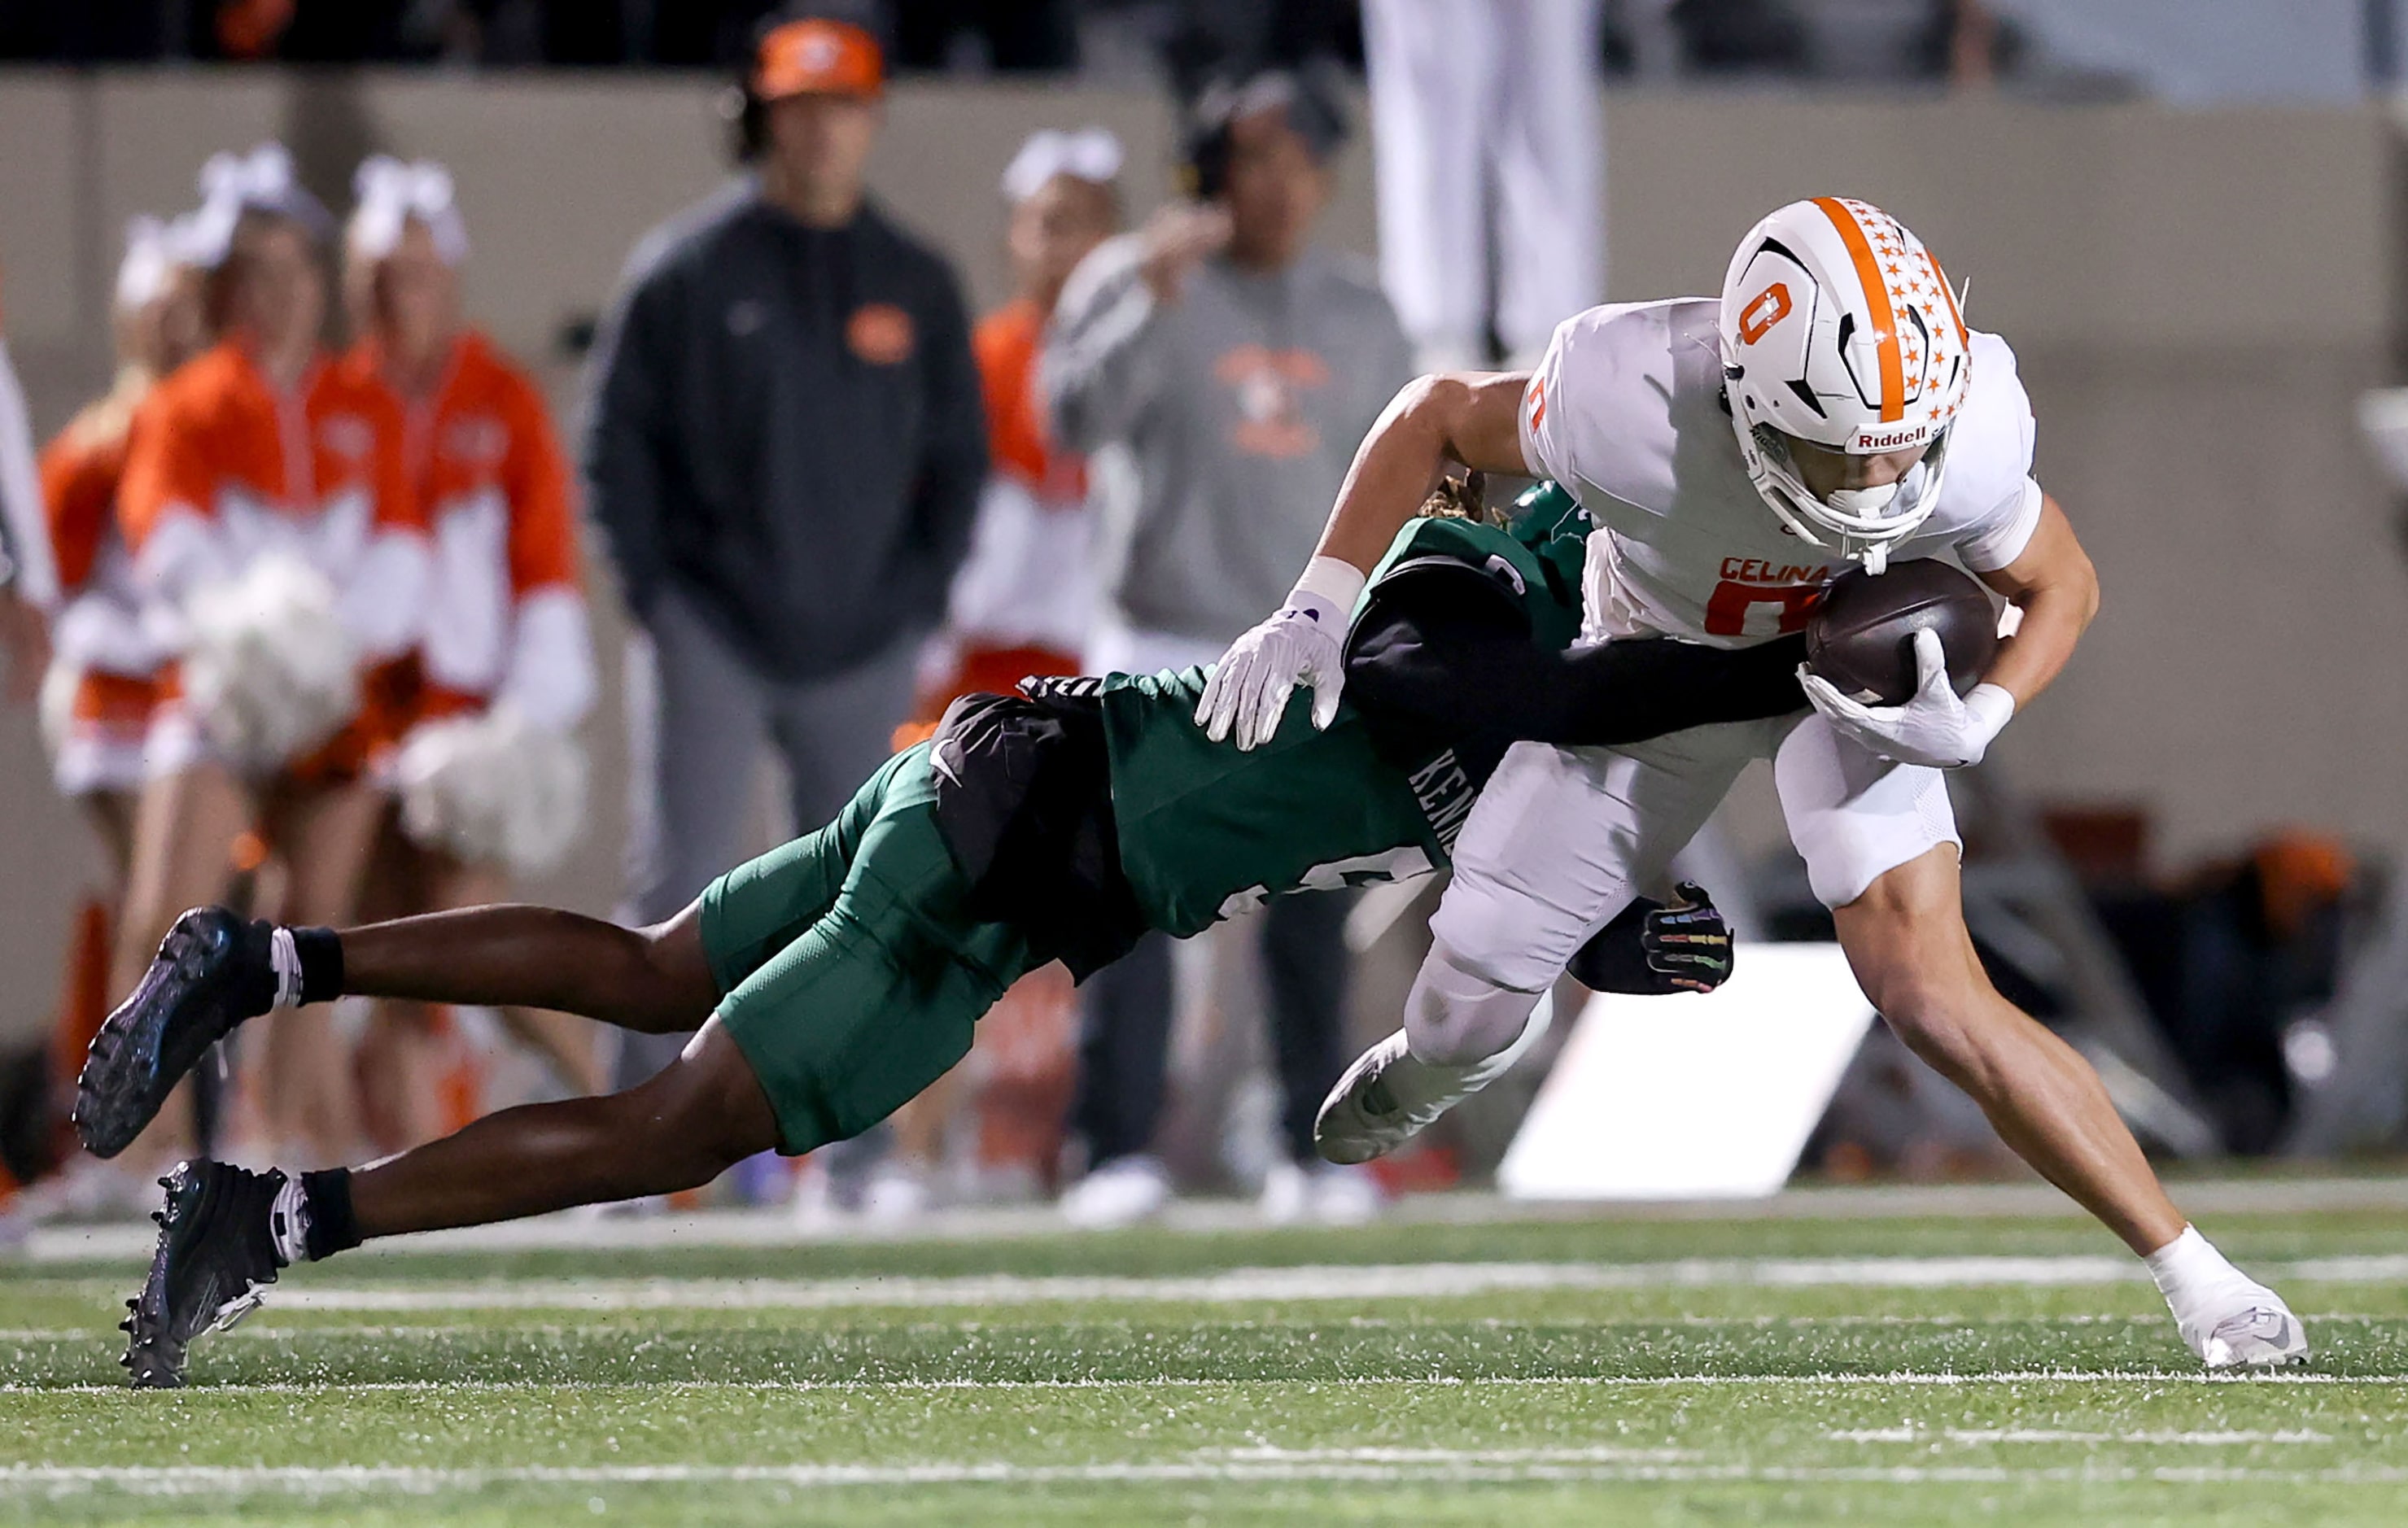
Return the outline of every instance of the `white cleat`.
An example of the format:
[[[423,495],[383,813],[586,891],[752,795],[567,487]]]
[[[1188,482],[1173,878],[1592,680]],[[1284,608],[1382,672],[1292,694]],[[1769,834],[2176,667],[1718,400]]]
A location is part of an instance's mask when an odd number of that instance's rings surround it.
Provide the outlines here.
[[[1327,1163],[1360,1164],[1395,1151],[1503,1070],[1514,1052],[1510,1050],[1469,1066],[1436,1065],[1412,1057],[1401,1028],[1367,1050],[1339,1080],[1316,1117],[1314,1135],[1317,1151]]]
[[[1322,1162],[1306,1166],[1281,1159],[1269,1168],[1256,1205],[1267,1224],[1281,1225],[1311,1223],[1328,1228],[1367,1224],[1378,1217],[1385,1203],[1385,1195],[1368,1169]]]
[[[1154,1219],[1167,1208],[1172,1196],[1168,1174],[1159,1160],[1144,1152],[1120,1157],[1095,1169],[1063,1194],[1057,1205],[1066,1221],[1082,1230],[1107,1230],[1122,1228]]]
[[[1368,1168],[1324,1164],[1311,1173],[1311,1212],[1319,1225],[1336,1227],[1368,1224],[1380,1217],[1387,1203],[1386,1193]]]
[[[913,1166],[889,1159],[873,1168],[862,1192],[860,1214],[870,1224],[893,1227],[907,1225],[927,1215],[935,1207],[935,1192],[926,1174]]]
[[[1267,1171],[1256,1203],[1258,1211],[1266,1222],[1274,1225],[1289,1225],[1303,1222],[1310,1213],[1311,1185],[1306,1168],[1282,1158],[1273,1163]]]
[[[2264,1287],[2252,1284],[2237,1288],[2231,1299],[2217,1302],[2213,1314],[2196,1322],[2179,1322],[2182,1337],[2211,1371],[2300,1366],[2309,1363],[2309,1345],[2303,1325],[2279,1296]]]

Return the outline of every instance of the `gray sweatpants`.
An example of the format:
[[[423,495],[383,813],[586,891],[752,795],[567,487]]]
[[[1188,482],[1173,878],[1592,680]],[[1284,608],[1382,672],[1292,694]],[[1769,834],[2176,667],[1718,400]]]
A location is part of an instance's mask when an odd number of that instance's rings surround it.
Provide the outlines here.
[[[893,731],[910,713],[917,644],[909,636],[861,666],[818,680],[796,684],[764,678],[713,633],[684,599],[671,590],[655,601],[648,626],[630,636],[626,685],[630,734],[632,921],[650,925],[672,918],[718,876],[767,846],[747,840],[757,770],[766,748],[774,746],[787,768],[794,833],[807,833],[830,821],[889,754]],[[621,1088],[636,1085],[667,1064],[681,1050],[685,1035],[624,1035],[615,1081]]]

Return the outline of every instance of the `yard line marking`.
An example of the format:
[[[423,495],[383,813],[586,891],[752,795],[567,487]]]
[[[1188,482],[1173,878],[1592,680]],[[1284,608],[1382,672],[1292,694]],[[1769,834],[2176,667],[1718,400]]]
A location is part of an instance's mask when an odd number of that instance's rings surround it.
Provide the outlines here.
[[[2408,1387],[2408,1374],[2340,1374],[2296,1370],[2224,1372],[2137,1370],[2027,1369],[1968,1373],[1901,1371],[1872,1373],[1823,1372],[1789,1375],[1714,1374],[1471,1377],[1407,1375],[1316,1379],[1309,1383],[1350,1387],[1571,1388],[1741,1387],[1794,1388],[1898,1387],[1967,1388],[1991,1385],[2084,1384],[2326,1386]],[[804,1380],[563,1380],[466,1378],[434,1380],[203,1382],[183,1392],[189,1397],[285,1393],[332,1398],[345,1392],[623,1392],[660,1394],[751,1391],[767,1393],[824,1392],[868,1392],[1105,1391],[1167,1389],[1246,1391],[1292,1385],[1294,1380],[1162,1376],[1147,1378],[1034,1379],[916,1378]],[[0,1381],[0,1394],[123,1394],[124,1384],[42,1384]]]
[[[1231,1481],[1579,1481],[1962,1483],[2013,1483],[2040,1481],[2395,1485],[2408,1481],[2408,1467],[2367,1466],[2296,1471],[2242,1467],[2097,1467],[1730,1465],[1541,1458],[1518,1459],[1432,1449],[1406,1462],[1306,1455],[1258,1459],[1195,1456],[1169,1461],[1037,1465],[993,1462],[887,1464],[515,1466],[475,1468],[370,1465],[292,1466],[0,1466],[0,1490],[60,1493],[106,1488],[140,1495],[188,1495],[277,1492],[315,1495],[380,1490],[422,1494],[513,1484],[578,1487],[649,1485],[764,1484],[804,1487]]]
[[[2145,1271],[2134,1258],[2086,1255],[2057,1257],[1982,1256],[1797,1259],[1699,1259],[1638,1264],[1511,1262],[1241,1267],[1189,1276],[971,1276],[819,1278],[598,1278],[280,1288],[271,1299],[281,1308],[367,1312],[526,1309],[602,1310],[887,1307],[1110,1303],[1223,1303],[1432,1298],[1505,1292],[1722,1287],[1913,1289],[2113,1285],[2141,1280]],[[2277,1280],[2408,1281],[2408,1254],[2265,1265],[2265,1276]]]
[[[1606,1464],[1693,1462],[1700,1456],[1694,1451],[1672,1449],[1640,1449],[1607,1446],[1541,1449],[1457,1449],[1432,1447],[1417,1448],[1378,1447],[1293,1449],[1261,1445],[1245,1448],[1198,1450],[1188,1457],[1196,1463],[1226,1462],[1240,1464],[1313,1464],[1335,1463],[1401,1464]]]
[[[1670,1312],[1642,1315],[1587,1318],[1587,1324],[1609,1330],[1649,1330],[1663,1328],[1795,1330],[1879,1328],[1963,1329],[2059,1326],[2162,1326],[2167,1318],[2157,1312],[1969,1313],[1950,1314],[1703,1315]],[[466,1320],[403,1322],[286,1321],[276,1319],[282,1312],[273,1304],[224,1340],[238,1342],[348,1339],[414,1340],[494,1334],[494,1324]],[[0,1330],[0,1343],[79,1345],[90,1341],[94,1333],[87,1323]],[[518,1321],[507,1328],[510,1335],[554,1337],[570,1335],[590,1337],[611,1329],[564,1321]],[[2396,1323],[2401,1318],[2365,1313],[2309,1311],[2299,1314],[2312,1328],[2339,1323]],[[1398,1330],[1422,1323],[1357,1315],[1343,1322],[1351,1330]],[[1477,1324],[1493,1329],[1515,1329],[1548,1324],[1543,1319],[1481,1317]],[[989,1324],[975,1317],[953,1323],[964,1331],[977,1331]],[[618,1329],[625,1335],[651,1336],[656,1329],[633,1326]]]
[[[900,1245],[958,1240],[1010,1241],[1062,1237],[1068,1227],[1052,1206],[975,1207],[940,1211],[901,1228],[849,1226],[836,1235],[799,1229],[787,1207],[632,1218],[601,1217],[580,1210],[371,1244],[363,1255],[414,1257],[435,1252],[561,1250],[580,1252],[694,1247],[808,1247],[831,1243]],[[2016,1218],[2079,1222],[2080,1207],[2042,1182],[1994,1184],[1827,1186],[1786,1189],[1769,1199],[1604,1205],[1507,1201],[1492,1193],[1461,1192],[1412,1197],[1398,1207],[1389,1223],[1408,1234],[1420,1225],[1535,1225],[1593,1220],[1645,1224],[1819,1221],[1876,1221],[1906,1218]],[[2207,1179],[2184,1182],[2183,1199],[2195,1216],[2287,1215],[2316,1211],[2387,1211],[2408,1208],[2408,1180],[2397,1177],[2258,1180]],[[147,1260],[156,1235],[147,1224],[36,1226],[21,1255],[35,1263]],[[1182,1201],[1165,1215],[1161,1229],[1182,1237],[1271,1229],[1249,1202]]]
[[[2295,1260],[2286,1264],[2268,1264],[2276,1276],[2286,1279],[2305,1282],[2397,1282],[2408,1269],[2408,1257],[2398,1254],[2370,1254],[2366,1255],[2342,1255]]]
[[[2103,1443],[2220,1447],[2227,1446],[2321,1444],[2334,1441],[2331,1435],[2306,1430],[2258,1431],[2169,1431],[2108,1433],[2049,1429],[1947,1429],[1936,1431],[1908,1427],[1826,1431],[1825,1439],[1841,1442],[1913,1444],[1936,1437],[1959,1445]]]

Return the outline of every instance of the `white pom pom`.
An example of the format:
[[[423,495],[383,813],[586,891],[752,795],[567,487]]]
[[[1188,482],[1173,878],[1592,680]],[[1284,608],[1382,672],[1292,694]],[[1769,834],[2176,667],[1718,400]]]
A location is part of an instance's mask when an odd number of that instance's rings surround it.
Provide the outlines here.
[[[85,672],[83,664],[55,658],[47,671],[39,692],[37,714],[41,737],[50,758],[55,761],[65,747],[73,730],[74,709]]]
[[[356,646],[337,614],[335,591],[325,577],[296,556],[276,552],[261,555],[235,578],[196,589],[185,604],[190,634],[182,664],[183,691],[214,750],[239,770],[262,774],[280,767],[326,741],[358,712],[360,700]]]
[[[413,840],[471,863],[499,863],[521,874],[539,873],[555,866],[575,841],[585,816],[588,764],[582,747],[570,735],[534,725],[506,702],[482,714],[425,723],[413,730],[404,743],[394,770],[405,830]]]

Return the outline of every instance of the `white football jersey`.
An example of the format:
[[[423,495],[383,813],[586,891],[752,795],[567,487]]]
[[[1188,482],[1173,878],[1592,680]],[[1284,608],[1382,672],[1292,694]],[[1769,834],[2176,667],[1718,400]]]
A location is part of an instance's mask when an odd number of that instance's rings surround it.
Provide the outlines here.
[[[1560,324],[1521,402],[1521,441],[1528,470],[1560,482],[1588,510],[1597,528],[1588,540],[1584,595],[1586,634],[1592,640],[1652,633],[1736,648],[1802,629],[1814,593],[1846,562],[1799,538],[1781,522],[1750,483],[1725,406],[1713,299],[1686,298],[1590,308]],[[1948,556],[1976,573],[2002,568],[2021,553],[2038,523],[2042,496],[2030,473],[2035,427],[2010,347],[1995,334],[1971,334],[1971,380],[1952,434],[1938,508],[1892,558]]]

